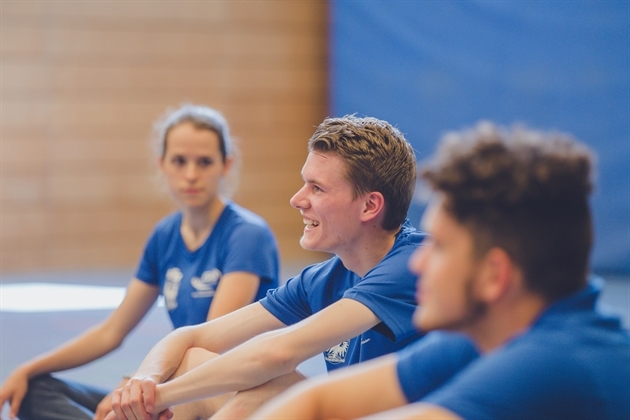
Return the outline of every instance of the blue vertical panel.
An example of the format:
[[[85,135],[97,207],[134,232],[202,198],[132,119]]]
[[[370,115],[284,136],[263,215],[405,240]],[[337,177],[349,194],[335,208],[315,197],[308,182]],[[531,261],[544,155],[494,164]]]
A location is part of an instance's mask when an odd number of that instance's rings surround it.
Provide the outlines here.
[[[535,128],[569,132],[592,147],[598,155],[598,187],[593,198],[596,234],[593,267],[599,271],[630,273],[630,3],[626,1],[559,1],[537,2],[483,1],[339,1],[331,2],[331,113],[338,116],[349,113],[376,116],[397,125],[413,144],[420,161],[431,155],[438,139],[445,131],[473,125],[482,118],[508,125],[517,122]],[[414,207],[412,214],[416,217],[420,210]]]

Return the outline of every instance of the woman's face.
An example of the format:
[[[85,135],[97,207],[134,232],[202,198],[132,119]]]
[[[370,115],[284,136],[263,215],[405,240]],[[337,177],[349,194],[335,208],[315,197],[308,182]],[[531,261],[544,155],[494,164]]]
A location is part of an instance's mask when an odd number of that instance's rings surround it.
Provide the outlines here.
[[[227,158],[224,163],[220,148],[220,141],[216,132],[207,129],[195,127],[191,122],[183,122],[171,128],[167,135],[164,155],[159,163],[161,170],[165,177],[170,192],[174,199],[182,209],[192,209],[208,207],[217,199],[221,180],[227,173],[231,164],[231,159]]]

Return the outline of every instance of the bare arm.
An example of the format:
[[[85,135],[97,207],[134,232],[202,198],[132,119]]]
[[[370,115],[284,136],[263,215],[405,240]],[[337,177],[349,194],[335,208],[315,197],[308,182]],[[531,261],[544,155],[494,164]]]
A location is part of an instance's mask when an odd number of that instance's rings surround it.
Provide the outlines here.
[[[364,417],[367,419],[390,419],[413,420],[463,420],[459,416],[450,411],[440,406],[423,403],[414,403],[400,408],[379,413],[369,417]]]
[[[343,299],[295,325],[260,335],[173,380],[157,386],[155,414],[170,406],[228,392],[249,389],[282,375],[292,372],[299,363],[345,340],[352,338],[374,326],[381,320],[368,308],[359,302],[349,299]],[[260,317],[274,317],[262,308],[268,314]],[[210,349],[205,342],[204,348]]]
[[[219,283],[208,312],[207,321],[212,320],[252,303],[257,294],[261,279],[255,274],[247,272],[232,272],[224,275]]]
[[[222,353],[261,333],[283,327],[285,325],[268,312],[260,303],[256,302],[211,321],[198,325],[180,328],[172,332],[155,345],[145,358],[134,377],[139,379],[150,378],[157,383],[162,383],[169,379],[181,362],[187,350],[196,347],[202,348],[215,353]]]
[[[395,355],[387,355],[376,359],[336,371],[328,376],[307,381],[297,385],[262,407],[259,411],[253,414],[252,418],[264,420],[283,419],[355,418],[406,405],[407,401],[400,386],[396,369],[397,359]]]
[[[115,391],[112,396],[113,412],[106,418],[145,418],[147,412],[158,414],[168,406],[155,408],[156,392],[156,385],[167,381],[179,367],[189,349],[202,348],[211,352],[221,354],[251,338],[268,331],[284,327],[285,325],[265,309],[260,303],[256,302],[219,318],[199,325],[179,328],[169,334],[154,346],[145,358],[133,378],[122,388]]]
[[[260,279],[257,275],[247,272],[232,272],[223,276],[216,291],[207,315],[207,320],[215,319],[251,303],[255,297],[260,283]],[[99,405],[96,411],[95,420],[104,419],[108,413],[112,411],[111,392]],[[115,389],[121,388],[128,382],[124,379]]]
[[[128,286],[125,297],[120,305],[107,319],[91,328],[72,340],[19,366],[6,380],[0,391],[0,407],[8,400],[11,405],[11,415],[15,416],[27,389],[29,379],[41,374],[60,371],[84,365],[105,355],[117,348],[128,334],[139,322],[151,307],[159,294],[159,288],[147,284],[137,279],[132,279]]]

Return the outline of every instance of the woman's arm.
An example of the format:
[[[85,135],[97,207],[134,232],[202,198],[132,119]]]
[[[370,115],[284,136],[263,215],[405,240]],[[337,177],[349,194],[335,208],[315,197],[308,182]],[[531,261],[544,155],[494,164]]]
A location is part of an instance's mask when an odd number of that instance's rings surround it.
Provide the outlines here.
[[[16,416],[22,400],[27,390],[29,379],[41,374],[61,371],[87,364],[107,354],[117,348],[128,334],[139,322],[152,306],[159,294],[159,288],[147,284],[137,279],[132,279],[128,286],[125,297],[117,309],[106,319],[75,338],[48,352],[34,358],[20,365],[6,380],[0,390],[0,408],[8,400],[11,406],[11,415]]]
[[[233,272],[226,274],[221,278],[209,309],[207,320],[212,320],[252,303],[257,293],[261,281],[257,274],[242,271],[240,272]]]
[[[115,391],[112,400],[116,417],[112,412],[108,418],[126,418],[123,412],[133,405],[133,411],[139,413],[154,412],[156,395],[156,384],[169,383],[174,381],[167,382],[179,366],[189,349],[197,347],[221,354],[242,343],[264,332],[284,327],[285,325],[265,309],[260,303],[257,302],[206,323],[177,329],[169,334],[154,346],[145,358],[135,375],[123,388]],[[172,404],[168,404],[158,409],[157,413]],[[121,408],[121,401],[125,408]]]

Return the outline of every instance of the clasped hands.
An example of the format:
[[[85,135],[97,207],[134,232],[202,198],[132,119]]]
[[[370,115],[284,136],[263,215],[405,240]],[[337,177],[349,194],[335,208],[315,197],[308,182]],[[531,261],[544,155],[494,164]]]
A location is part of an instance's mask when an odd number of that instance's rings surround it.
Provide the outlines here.
[[[128,380],[124,386],[114,391],[111,396],[112,400],[112,410],[104,420],[170,420],[173,416],[172,410],[168,408],[160,412],[154,413],[156,405],[156,390],[157,384],[152,378],[137,378],[135,377]]]

